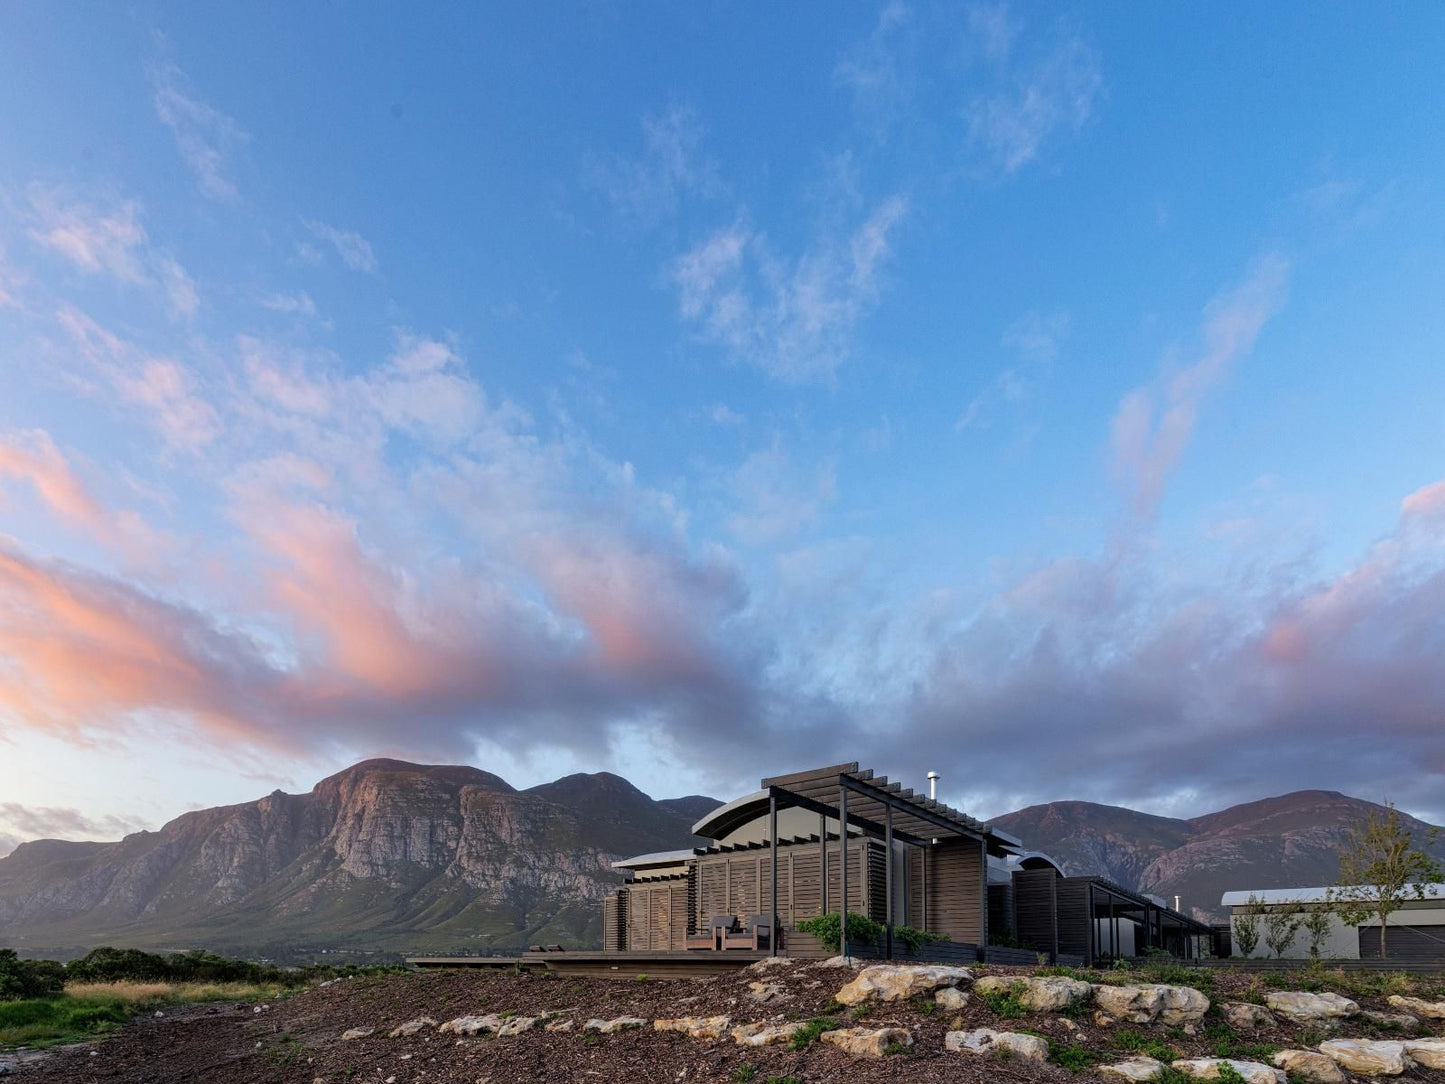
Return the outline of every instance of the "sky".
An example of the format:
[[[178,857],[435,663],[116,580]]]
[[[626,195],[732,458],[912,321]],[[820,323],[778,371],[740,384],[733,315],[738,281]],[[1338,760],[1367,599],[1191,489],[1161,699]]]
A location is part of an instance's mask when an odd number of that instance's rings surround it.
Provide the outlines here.
[[[1445,9],[1439,6],[944,4],[869,4],[7,5],[0,15],[0,852],[36,835],[108,839],[195,808],[296,790],[365,756],[476,764],[525,787],[576,771],[615,770],[655,796],[741,793],[763,775],[853,759],[917,786],[938,769],[941,797],[982,817],[1041,801],[1084,798],[1185,817],[1297,788],[1333,788],[1445,822]]]

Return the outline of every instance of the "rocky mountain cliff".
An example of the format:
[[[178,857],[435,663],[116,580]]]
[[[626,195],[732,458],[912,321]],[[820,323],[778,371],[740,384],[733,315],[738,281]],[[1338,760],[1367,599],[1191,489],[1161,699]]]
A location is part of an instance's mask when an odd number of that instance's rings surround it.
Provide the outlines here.
[[[1183,909],[1206,921],[1221,917],[1220,896],[1226,890],[1323,886],[1336,882],[1340,850],[1349,828],[1381,806],[1332,791],[1302,791],[1244,804],[1188,820],[1158,817],[1118,807],[1079,802],[1059,802],[1034,806],[993,819],[993,823],[1023,838],[1030,847],[1057,858],[1069,874],[1099,874],[1124,886],[1158,894],[1171,902],[1179,894]],[[1406,816],[1406,824],[1422,844],[1432,826]],[[1444,838],[1430,849],[1445,859]]]
[[[138,832],[116,843],[75,843],[47,840],[23,844],[0,862],[0,943],[26,948],[81,948],[103,942],[161,948],[189,946],[250,952],[294,946],[388,949],[504,950],[532,942],[595,943],[600,939],[600,898],[621,882],[609,863],[628,854],[691,845],[690,825],[719,802],[701,796],[655,801],[614,774],[576,775],[521,792],[480,769],[372,759],[323,780],[308,794],[275,793],[254,802],[187,813],[154,832]]]

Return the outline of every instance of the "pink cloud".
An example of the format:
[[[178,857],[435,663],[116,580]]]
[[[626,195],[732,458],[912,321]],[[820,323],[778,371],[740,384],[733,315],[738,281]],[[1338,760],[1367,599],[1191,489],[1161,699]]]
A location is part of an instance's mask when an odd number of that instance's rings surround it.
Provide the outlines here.
[[[1445,479],[1422,487],[1404,498],[1401,505],[1401,516],[1418,520],[1431,520],[1445,516]]]

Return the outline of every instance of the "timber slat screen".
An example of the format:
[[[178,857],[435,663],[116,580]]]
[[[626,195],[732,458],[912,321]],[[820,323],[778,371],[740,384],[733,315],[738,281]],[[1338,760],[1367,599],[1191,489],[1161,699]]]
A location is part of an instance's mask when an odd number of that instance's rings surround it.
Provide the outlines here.
[[[703,854],[696,859],[696,907],[692,914],[695,929],[706,930],[714,916],[731,915],[742,924],[755,914],[766,913],[772,900],[770,851],[765,847],[718,854]],[[777,902],[779,921],[785,928],[823,913],[820,886],[821,846],[815,841],[795,843],[781,843],[778,849],[779,879]],[[865,847],[877,850],[868,840],[853,839],[849,847],[849,908],[882,922],[883,898],[880,887],[874,900],[864,873],[865,868],[872,874],[875,864],[881,877],[881,860],[864,864],[862,854]],[[842,881],[836,837],[830,843],[829,880],[830,910],[836,910]],[[869,904],[867,912],[863,911],[865,899]]]
[[[1062,950],[1059,940],[1059,915],[1056,894],[1059,878],[1053,869],[1020,870],[1013,874],[1013,936],[1020,942],[1056,956]]]
[[[929,927],[931,931],[947,935],[953,941],[978,945],[986,943],[983,902],[985,877],[983,848],[981,843],[964,839],[943,840],[929,851],[928,866]]]

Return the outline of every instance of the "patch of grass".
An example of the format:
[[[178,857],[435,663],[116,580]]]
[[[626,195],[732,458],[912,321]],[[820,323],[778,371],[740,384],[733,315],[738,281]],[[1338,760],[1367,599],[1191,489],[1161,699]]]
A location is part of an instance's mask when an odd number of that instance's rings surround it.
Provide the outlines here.
[[[1245,1078],[1240,1073],[1227,1063],[1223,1063],[1216,1066],[1217,1079],[1225,1084],[1246,1084]]]
[[[1215,976],[1205,968],[1192,968],[1174,964],[1150,964],[1142,970],[1142,976],[1147,982],[1194,987],[1207,995],[1215,990]]]
[[[1236,1034],[1228,1025],[1221,1022],[1207,1026],[1204,1031],[1204,1039],[1211,1044],[1213,1057],[1221,1058],[1262,1061],[1266,1062],[1282,1048],[1271,1044],[1245,1041],[1241,1041]]]
[[[1028,1011],[1021,1000],[1028,987],[1022,982],[1016,982],[1009,987],[1007,991],[994,990],[974,992],[999,1016],[1014,1018],[1025,1016]]]
[[[1047,1059],[1074,1074],[1092,1067],[1098,1059],[1093,1052],[1075,1043],[1061,1043],[1053,1039],[1048,1039],[1049,1054]]]
[[[794,1034],[790,1042],[791,1050],[800,1051],[805,1049],[819,1038],[823,1032],[838,1029],[841,1025],[834,1017],[815,1017],[807,1022],[803,1027]]]
[[[907,1055],[912,1053],[912,1046],[897,1042],[892,1042],[884,1046],[883,1051],[884,1056]]]
[[[1064,977],[1082,981],[1095,982],[1099,981],[1099,976],[1097,972],[1089,971],[1063,965],[1051,965],[1038,968],[1033,974],[1037,977]]]
[[[1175,1068],[1166,1062],[1159,1074],[1155,1079],[1154,1084],[1197,1084],[1195,1079],[1182,1071]]]
[[[585,1045],[591,1046],[596,1045],[601,1041],[601,1037],[600,1032],[589,1030],[583,1032],[581,1036],[581,1042]]]
[[[736,1069],[732,1075],[733,1084],[751,1084],[756,1078],[758,1070],[756,1066],[750,1063],[745,1062]]]
[[[1175,1049],[1157,1039],[1129,1028],[1119,1028],[1112,1037],[1111,1043],[1115,1048],[1129,1053],[1140,1054],[1154,1058],[1167,1064],[1179,1056]]]
[[[937,1002],[933,999],[924,995],[920,995],[913,999],[913,1006],[916,1011],[924,1016],[931,1016],[937,1010]]]
[[[132,1014],[132,1006],[117,998],[60,998],[0,1002],[0,1048],[19,1045],[39,1047],[80,1040],[112,1030],[124,1023]]]
[[[640,983],[646,983],[650,981],[650,976],[646,973],[639,973],[636,977],[636,981]]]
[[[850,1014],[853,1020],[860,1020],[865,1018],[873,1012],[874,1006],[865,1003],[854,1007]]]

